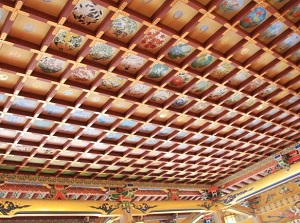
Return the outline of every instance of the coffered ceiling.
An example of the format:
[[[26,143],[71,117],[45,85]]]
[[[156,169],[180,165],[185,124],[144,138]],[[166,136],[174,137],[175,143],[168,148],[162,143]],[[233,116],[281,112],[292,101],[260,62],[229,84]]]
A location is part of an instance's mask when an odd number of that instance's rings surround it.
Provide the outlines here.
[[[128,181],[149,188],[181,188],[187,199],[201,199],[198,190],[214,184],[221,186],[245,169],[252,173],[225,188],[229,191],[264,177],[267,169],[250,171],[252,166],[268,160],[268,169],[277,165],[270,157],[299,142],[300,113],[300,67],[300,0],[294,0],[130,0],[73,1],[61,0],[26,0],[20,1],[0,0],[0,160],[1,180],[51,183],[53,178],[61,183],[93,186],[105,182],[104,187],[124,185]],[[146,194],[142,199],[162,200],[167,196],[156,190],[156,195]]]

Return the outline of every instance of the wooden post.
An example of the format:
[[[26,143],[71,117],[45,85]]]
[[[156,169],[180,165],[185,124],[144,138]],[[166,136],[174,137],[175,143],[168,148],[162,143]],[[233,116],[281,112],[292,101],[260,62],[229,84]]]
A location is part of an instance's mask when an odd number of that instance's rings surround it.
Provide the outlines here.
[[[217,206],[216,210],[213,211],[213,217],[215,222],[220,223],[225,223],[222,210],[220,210]]]
[[[255,213],[253,217],[254,221],[254,223],[263,223],[261,216],[257,213],[257,210],[255,210]]]
[[[132,213],[131,206],[129,202],[122,202],[122,215],[120,217],[120,223],[133,223],[133,218]]]

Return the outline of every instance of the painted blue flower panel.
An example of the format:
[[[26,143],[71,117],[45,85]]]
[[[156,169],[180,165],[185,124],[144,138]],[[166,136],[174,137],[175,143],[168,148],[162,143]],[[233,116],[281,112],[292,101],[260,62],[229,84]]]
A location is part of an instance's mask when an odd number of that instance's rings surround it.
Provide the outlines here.
[[[189,99],[187,98],[179,98],[175,100],[172,104],[172,106],[177,108],[181,107],[185,105],[189,102]]]
[[[211,136],[205,140],[205,142],[210,143],[214,141],[215,139],[216,141],[216,137],[215,136]]]
[[[195,135],[191,138],[191,139],[195,141],[200,139],[204,136],[203,135],[199,133]]]
[[[153,131],[156,127],[156,126],[152,124],[147,123],[143,125],[140,130],[144,132],[149,132]]]
[[[276,22],[269,27],[263,32],[261,36],[265,39],[269,38],[273,38],[277,36],[282,32],[283,28],[284,27],[282,22],[280,21],[278,21]]]
[[[66,132],[73,133],[77,131],[78,129],[78,127],[73,125],[65,124],[61,126],[60,130]]]
[[[25,108],[32,109],[36,108],[37,104],[37,102],[36,101],[20,98],[16,98],[13,103],[13,107],[18,108]]]
[[[267,123],[263,124],[260,128],[259,126],[259,130],[261,130],[261,131],[266,129],[267,128],[271,126],[271,123]]]
[[[187,44],[183,43],[179,43],[179,44],[175,46],[170,50],[168,54],[169,58],[174,59],[182,58],[186,56],[191,52],[192,48]]]
[[[71,117],[75,119],[85,120],[90,118],[92,115],[92,113],[84,110],[76,110],[72,113]]]
[[[41,129],[47,129],[51,127],[52,127],[53,123],[52,121],[44,120],[37,120],[33,122],[34,126],[35,127]]]
[[[119,139],[124,135],[120,133],[111,132],[106,135],[106,139],[111,140],[118,140]]]
[[[151,69],[148,74],[148,77],[151,78],[160,78],[167,74],[167,73],[169,69],[170,68],[166,66],[161,64],[155,64]]]
[[[116,119],[115,117],[104,114],[103,115],[99,115],[98,120],[99,123],[104,124],[109,124],[113,123]]]
[[[222,11],[224,13],[230,13],[235,12],[239,10],[240,10],[244,3],[244,0],[224,0],[220,3],[219,7],[220,11]]]
[[[137,83],[135,84],[129,88],[128,93],[129,94],[134,95],[132,96],[140,97],[144,95],[145,93],[149,91],[150,87],[146,85],[139,83]]]
[[[102,61],[104,60],[108,60],[112,58],[115,52],[115,48],[112,47],[106,44],[102,43],[97,43],[90,49],[89,54],[90,58],[93,60],[98,60]]]
[[[141,137],[139,136],[129,136],[128,138],[127,136],[126,142],[132,143],[136,143],[141,140]]]
[[[296,44],[300,41],[300,36],[296,33],[294,33],[288,37],[279,44],[277,48],[280,52],[284,52],[285,51],[289,48],[295,45]]]
[[[204,54],[198,57],[193,61],[191,65],[193,69],[194,67],[195,69],[207,66],[212,63],[213,57],[211,55],[207,54]]]
[[[168,148],[174,145],[174,142],[168,141],[164,142],[161,146],[163,148]]]
[[[187,137],[188,132],[184,131],[179,131],[181,132],[177,133],[176,137],[181,138],[185,137],[186,135]]]
[[[122,18],[118,18],[112,22],[112,23],[109,30],[111,33],[113,35],[118,38],[125,38],[133,34],[138,28],[137,23],[133,20],[129,18],[125,17],[120,17]]]
[[[119,127],[124,128],[130,128],[134,127],[137,123],[136,121],[130,120],[125,120],[121,122],[119,126]]]
[[[166,100],[170,98],[171,94],[169,91],[159,90],[158,91],[154,93],[151,99],[153,101],[159,103],[165,102]]]
[[[258,25],[265,20],[267,14],[265,9],[261,7],[258,7],[256,8],[248,14],[245,18],[240,21],[240,25],[244,28],[250,28],[254,27]]]
[[[26,118],[21,116],[13,115],[12,115],[8,114],[10,115],[5,115],[3,119],[5,121],[12,124],[21,124],[25,122],[26,120]]]
[[[101,132],[101,130],[96,129],[92,128],[89,128],[85,129],[83,133],[84,135],[93,136],[98,136]]]
[[[168,127],[166,127],[164,128],[159,131],[159,135],[168,135],[173,132],[173,129]]]
[[[61,114],[65,112],[66,108],[64,107],[53,104],[48,104],[44,109],[44,111],[49,115],[53,115],[51,114],[56,115]]]
[[[152,138],[148,139],[145,143],[147,145],[154,145],[159,142],[158,141],[157,139],[153,139]]]

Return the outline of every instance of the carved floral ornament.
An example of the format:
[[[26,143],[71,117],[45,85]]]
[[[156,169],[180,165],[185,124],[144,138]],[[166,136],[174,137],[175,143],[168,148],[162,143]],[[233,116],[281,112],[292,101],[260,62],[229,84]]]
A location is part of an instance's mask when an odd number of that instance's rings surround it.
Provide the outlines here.
[[[135,209],[140,211],[140,212],[144,214],[149,213],[147,212],[153,208],[158,207],[158,205],[154,205],[152,206],[147,204],[146,202],[139,205],[134,204],[136,203],[126,202],[119,202],[119,203],[115,205],[107,203],[105,203],[97,207],[98,206],[90,206],[91,208],[101,210],[106,214],[108,215],[113,213],[113,212],[121,207],[122,209],[126,209],[129,207],[131,207]]]
[[[12,212],[19,209],[30,207],[30,205],[20,205],[16,203],[9,201],[0,201],[0,211],[1,215],[10,215],[11,213]]]

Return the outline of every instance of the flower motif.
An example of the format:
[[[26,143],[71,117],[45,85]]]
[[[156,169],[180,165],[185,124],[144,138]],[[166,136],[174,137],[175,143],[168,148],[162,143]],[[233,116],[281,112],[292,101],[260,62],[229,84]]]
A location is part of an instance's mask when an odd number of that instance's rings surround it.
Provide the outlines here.
[[[156,127],[156,126],[152,124],[147,123],[143,125],[140,130],[145,132],[149,132],[153,131]]]
[[[44,109],[45,112],[50,115],[53,114],[62,114],[65,110],[65,108],[64,107],[52,104],[48,104]]]
[[[168,91],[158,90],[160,91],[155,92],[152,97],[151,100],[155,102],[163,102],[167,100],[171,95],[172,94]]]
[[[187,104],[189,100],[188,98],[179,98],[175,100],[172,104],[173,107],[181,107]]]
[[[193,105],[191,111],[197,113],[205,109],[209,106],[209,104],[205,102],[198,102],[198,103]]]
[[[300,17],[300,4],[299,4],[293,8],[289,11],[288,16],[292,19],[294,19]]]
[[[281,52],[282,52],[295,45],[296,44],[300,41],[300,37],[297,33],[293,33],[279,44],[278,47],[275,47]]]
[[[118,140],[119,139],[124,135],[120,133],[111,132],[107,134],[106,137],[108,139],[113,140]]]
[[[148,74],[148,77],[151,78],[158,78],[162,77],[167,74],[167,73],[169,69],[170,68],[162,64],[155,64],[151,69]]]
[[[220,11],[224,13],[230,13],[238,11],[243,6],[244,2],[244,0],[224,0],[220,3],[219,7]]]
[[[103,12],[102,7],[90,1],[84,1],[86,2],[81,2],[76,5],[73,11],[73,16],[77,22],[83,25],[89,25],[98,22],[103,16]]]
[[[156,139],[151,138],[149,139],[144,143],[147,145],[153,145],[157,143],[159,141]]]
[[[65,64],[65,62],[64,61],[49,57],[42,57],[38,63],[38,66],[43,72],[51,74],[54,73],[56,73],[62,70]]]
[[[119,127],[124,128],[130,128],[134,127],[137,123],[136,121],[130,120],[127,119],[127,120],[122,121],[119,126]]]
[[[34,147],[33,146],[21,145],[16,145],[14,149],[19,150],[17,151],[27,152],[31,152],[32,151]]]
[[[129,18],[125,17],[121,17],[113,21],[110,27],[110,31],[115,37],[120,38],[125,38],[130,35],[134,33],[137,29],[137,23],[133,20]]]
[[[173,78],[170,83],[172,85],[176,87],[180,87],[184,85],[190,81],[191,77],[190,75],[183,73],[181,73],[177,75],[173,77]]]
[[[130,88],[128,92],[128,93],[132,95],[139,96],[144,95],[148,90],[149,92],[150,87],[146,85],[139,83],[137,83],[132,86]]]
[[[101,60],[99,61],[107,60],[111,59],[115,52],[115,48],[112,47],[106,44],[102,43],[97,43],[90,49],[89,54],[90,58],[93,60]]]
[[[163,45],[167,38],[167,36],[165,34],[154,29],[151,30],[145,34],[140,43],[141,45],[142,46],[147,49],[155,49]]]
[[[61,126],[61,130],[64,131],[68,132],[72,132],[76,131],[76,127],[72,125],[66,124],[65,124]]]
[[[104,124],[108,124],[113,123],[116,119],[115,117],[107,115],[108,114],[101,114],[103,115],[99,115],[98,120],[99,123]]]
[[[71,90],[65,90],[63,93],[64,95],[69,96],[73,95],[73,90],[69,89]]]
[[[80,47],[83,41],[82,37],[76,34],[70,32],[64,31],[60,31],[54,38],[54,43],[58,49],[63,51],[65,50],[70,51]]]
[[[230,83],[236,85],[237,85],[241,83],[246,80],[249,76],[250,75],[245,72],[241,71],[242,72],[239,72],[229,80]]]
[[[192,48],[188,44],[182,43],[180,43],[175,46],[169,51],[168,55],[170,59],[175,59],[182,58],[186,56],[191,52]]]
[[[19,124],[24,123],[26,119],[27,118],[19,116],[13,115],[6,115],[4,118],[5,121],[10,123]]]
[[[186,135],[187,137],[188,132],[184,131],[179,131],[181,132],[177,133],[176,137],[181,138],[185,137]]]
[[[296,61],[300,59],[300,50],[297,51],[291,55],[291,59],[294,61]]]
[[[101,83],[101,86],[106,89],[115,89],[120,87],[127,81],[123,78],[121,78],[115,75],[109,74],[108,74],[104,76]]]
[[[233,66],[229,63],[224,63],[222,64],[215,69],[212,74],[212,76],[217,77],[222,77],[229,73],[229,72],[233,70]]]
[[[202,138],[204,136],[200,133],[196,134],[191,138],[191,139],[195,141],[196,140],[198,140]]]
[[[89,69],[85,67],[79,67],[77,68],[73,71],[71,75],[75,80],[83,82],[86,82],[94,79],[96,75],[96,70]]]
[[[261,7],[258,7],[256,8],[248,14],[245,18],[240,21],[240,25],[244,28],[250,28],[254,27],[258,25],[263,21],[265,20],[266,16],[266,11],[265,9]]]
[[[265,96],[271,93],[277,89],[278,88],[274,85],[270,85],[264,89],[259,95],[261,96]]]
[[[212,116],[215,116],[221,113],[224,109],[222,107],[218,106],[219,107],[214,107],[208,114]]]
[[[139,68],[144,64],[144,59],[138,56],[130,54],[128,54],[121,62],[121,66],[127,71],[135,71]]]
[[[194,69],[201,68],[207,66],[212,63],[213,57],[211,55],[207,54],[204,54],[198,57],[193,61],[191,65],[193,69],[194,67]]]
[[[88,128],[84,130],[84,134],[86,135],[93,136],[97,136],[102,132],[100,130],[92,128]]]
[[[213,91],[209,96],[211,98],[217,98],[222,96],[228,92],[227,88],[225,87],[219,87]]]
[[[37,104],[37,102],[32,100],[24,99],[20,98],[16,98],[13,103],[14,108],[15,107],[19,107],[23,108],[21,107],[28,108],[35,108]]]
[[[24,28],[23,28],[25,32],[32,33],[30,32],[35,32],[36,28],[33,24],[25,24]]]
[[[208,81],[202,80],[200,81],[193,86],[192,91],[196,93],[201,92],[205,90],[211,85]]]
[[[76,110],[72,113],[72,117],[78,119],[89,119],[87,118],[91,117],[91,113],[84,110],[79,109],[81,110]]]
[[[277,36],[282,32],[283,28],[283,23],[280,21],[278,21],[276,22],[266,29],[261,35],[263,39],[273,38]]]
[[[34,126],[37,128],[44,129],[46,129],[52,126],[53,123],[51,121],[45,120],[37,120],[34,122]]]
[[[175,12],[174,11],[173,18],[175,19],[179,19],[183,16],[183,12],[179,10]]]
[[[238,101],[242,98],[242,95],[240,93],[236,93],[234,94],[227,99],[226,102],[226,103],[231,104],[232,104]]]
[[[168,135],[173,132],[173,129],[168,127],[166,127],[164,128],[159,131],[159,135]]]
[[[126,141],[128,142],[135,143],[141,140],[141,137],[139,136],[131,136],[127,137]]]

